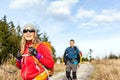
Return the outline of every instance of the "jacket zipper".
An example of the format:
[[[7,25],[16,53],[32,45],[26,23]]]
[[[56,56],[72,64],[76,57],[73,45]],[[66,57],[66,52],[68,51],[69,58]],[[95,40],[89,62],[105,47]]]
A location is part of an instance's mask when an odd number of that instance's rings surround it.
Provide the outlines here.
[[[27,69],[26,58],[25,56],[25,63],[26,67],[25,74],[25,79],[27,79],[27,72],[28,70]]]

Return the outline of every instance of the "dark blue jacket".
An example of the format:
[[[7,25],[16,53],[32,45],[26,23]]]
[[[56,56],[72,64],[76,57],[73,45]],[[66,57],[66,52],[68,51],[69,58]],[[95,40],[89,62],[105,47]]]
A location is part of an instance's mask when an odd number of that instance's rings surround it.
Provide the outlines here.
[[[77,65],[80,61],[80,53],[79,49],[75,46],[76,47],[70,47],[66,48],[65,52],[64,53],[63,59],[65,63],[66,64],[69,60],[69,62],[74,64],[75,61],[77,61]]]

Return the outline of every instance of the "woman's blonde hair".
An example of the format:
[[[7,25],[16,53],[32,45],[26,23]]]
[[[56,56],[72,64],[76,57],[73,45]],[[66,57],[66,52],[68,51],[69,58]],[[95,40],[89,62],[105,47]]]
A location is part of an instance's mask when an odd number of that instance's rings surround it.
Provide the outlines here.
[[[33,25],[29,24],[28,26],[28,24],[24,26],[24,30],[26,27],[31,27],[31,28],[35,30],[34,34],[34,38],[32,39],[32,43],[31,47],[33,47],[37,45],[40,41],[37,36],[37,33],[35,29],[36,28],[33,28]],[[23,54],[25,49],[26,39],[25,41],[24,32],[21,40],[20,48],[21,50],[21,54]]]

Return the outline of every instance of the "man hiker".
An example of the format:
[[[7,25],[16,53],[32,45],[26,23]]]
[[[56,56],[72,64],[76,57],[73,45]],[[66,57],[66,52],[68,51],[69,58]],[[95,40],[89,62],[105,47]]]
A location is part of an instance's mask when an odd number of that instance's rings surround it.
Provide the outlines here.
[[[75,42],[72,38],[70,41],[70,47],[66,48],[64,55],[64,59],[63,57],[64,61],[64,62],[66,66],[66,76],[68,80],[77,80],[77,74],[76,76],[77,67],[78,63],[79,65],[80,59],[80,53],[81,53],[77,47],[75,46],[74,45]],[[70,76],[71,74],[71,70],[72,72],[72,77]]]

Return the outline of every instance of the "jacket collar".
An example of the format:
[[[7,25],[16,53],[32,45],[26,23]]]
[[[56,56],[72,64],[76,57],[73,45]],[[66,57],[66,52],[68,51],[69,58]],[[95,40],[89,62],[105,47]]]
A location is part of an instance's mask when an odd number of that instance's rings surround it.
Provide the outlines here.
[[[28,41],[30,42],[26,42],[25,46],[28,47],[32,45],[32,41]]]

